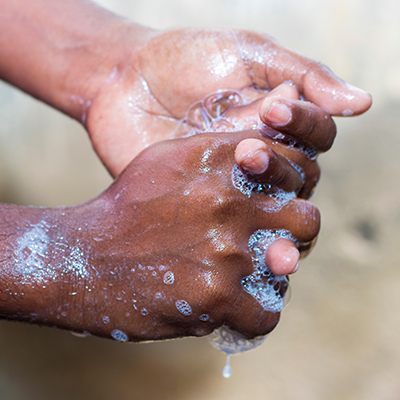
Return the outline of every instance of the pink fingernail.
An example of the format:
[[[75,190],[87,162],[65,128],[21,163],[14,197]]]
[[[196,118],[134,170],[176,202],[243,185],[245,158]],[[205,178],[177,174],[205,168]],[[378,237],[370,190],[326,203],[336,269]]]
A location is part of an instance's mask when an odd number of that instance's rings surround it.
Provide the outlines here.
[[[268,109],[265,115],[266,119],[272,124],[276,126],[281,126],[285,125],[289,123],[292,117],[292,114],[290,109],[284,104],[275,102],[271,104],[271,105]]]
[[[266,152],[262,150],[259,150],[243,161],[242,166],[245,169],[250,172],[254,174],[260,174],[264,172],[267,168],[269,163],[269,158]]]

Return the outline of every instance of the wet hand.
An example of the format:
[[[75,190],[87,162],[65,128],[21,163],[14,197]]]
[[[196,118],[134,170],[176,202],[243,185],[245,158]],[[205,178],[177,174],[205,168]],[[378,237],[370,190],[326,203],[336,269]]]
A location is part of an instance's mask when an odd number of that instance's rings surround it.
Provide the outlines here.
[[[242,279],[254,272],[248,240],[258,230],[286,231],[292,233],[300,252],[308,252],[319,232],[319,212],[311,203],[293,197],[280,203],[272,194],[280,188],[294,193],[301,186],[302,178],[285,158],[269,152],[270,161],[254,172],[259,190],[248,196],[243,178],[235,169],[235,150],[247,140],[260,140],[273,150],[281,146],[258,131],[252,130],[247,132],[201,134],[188,138],[162,142],[150,147],[137,156],[113,184],[96,202],[102,202],[102,223],[93,232],[93,247],[96,290],[85,295],[84,309],[89,332],[108,337],[113,332],[123,332],[128,340],[147,340],[190,335],[201,336],[224,324],[248,337],[252,337],[268,333],[278,323],[279,313],[267,309],[243,288]],[[274,179],[275,170],[285,171],[289,179]],[[288,250],[289,258],[296,259],[297,255]],[[275,263],[267,254],[267,262]]]
[[[122,60],[117,60],[111,74],[99,89],[88,110],[85,121],[95,149],[112,175],[117,176],[134,156],[147,146],[155,142],[176,137],[177,129],[191,104],[220,89],[236,89],[250,102],[266,95],[265,91],[272,90],[284,82],[292,81],[303,98],[323,109],[327,115],[357,115],[367,110],[372,102],[368,94],[347,84],[335,76],[326,66],[288,50],[278,44],[267,35],[244,31],[195,29],[176,29],[164,32],[147,30],[141,41],[145,44],[132,54],[126,51]],[[283,108],[269,102],[269,116],[266,115],[267,103],[260,110],[260,118],[266,124],[276,128],[281,123],[275,119],[279,113],[282,117]],[[286,129],[293,129],[292,121],[297,121],[297,115],[305,113],[310,105],[305,106],[296,101],[287,104],[292,114]],[[312,147],[328,148],[332,140],[332,136],[312,142]]]

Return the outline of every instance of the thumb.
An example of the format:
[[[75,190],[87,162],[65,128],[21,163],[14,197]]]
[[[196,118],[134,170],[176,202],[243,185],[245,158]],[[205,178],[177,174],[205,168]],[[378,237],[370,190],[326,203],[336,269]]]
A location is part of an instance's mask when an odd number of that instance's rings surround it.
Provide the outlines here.
[[[304,98],[322,108],[331,115],[356,115],[361,114],[368,110],[372,103],[371,95],[366,92],[347,83],[335,75],[326,65],[287,49],[280,45],[267,35],[263,35],[250,32],[236,32],[236,41],[245,64],[249,66],[254,82],[262,88],[273,89],[282,83],[290,81],[294,83]]]

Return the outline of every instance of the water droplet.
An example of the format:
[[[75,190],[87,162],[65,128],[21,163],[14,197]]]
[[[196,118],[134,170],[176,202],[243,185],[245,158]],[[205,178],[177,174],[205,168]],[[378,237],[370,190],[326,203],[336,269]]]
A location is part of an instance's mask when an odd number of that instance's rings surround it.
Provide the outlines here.
[[[173,272],[169,271],[168,271],[164,274],[163,281],[166,284],[173,284],[174,282],[174,276]]]
[[[125,333],[120,330],[117,329],[112,331],[111,336],[116,340],[122,342],[128,341],[128,337]]]
[[[209,319],[209,315],[207,314],[203,314],[199,316],[199,319],[204,322],[208,320]]]
[[[85,330],[86,331],[80,332],[71,332],[71,334],[77,337],[79,337],[83,338],[91,335],[90,334],[89,332]]]
[[[177,310],[182,314],[186,316],[188,316],[192,314],[192,310],[190,305],[184,300],[177,300],[175,303]]]
[[[226,363],[222,370],[222,374],[224,378],[230,378],[232,374],[232,369],[230,365],[230,354],[227,354],[226,361]]]

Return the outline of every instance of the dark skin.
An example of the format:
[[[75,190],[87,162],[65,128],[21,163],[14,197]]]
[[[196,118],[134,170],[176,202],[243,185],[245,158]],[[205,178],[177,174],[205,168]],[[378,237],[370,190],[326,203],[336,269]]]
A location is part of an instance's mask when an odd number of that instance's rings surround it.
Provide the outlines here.
[[[6,263],[2,273],[2,315],[7,318],[23,320],[108,337],[116,329],[123,331],[132,342],[190,335],[201,336],[224,324],[250,338],[268,333],[279,321],[279,313],[267,312],[242,289],[241,279],[253,272],[247,243],[252,233],[259,229],[287,229],[299,242],[298,246],[288,239],[277,240],[266,252],[266,262],[271,270],[280,275],[294,272],[300,253],[305,256],[312,247],[319,229],[319,214],[314,206],[299,199],[293,200],[278,213],[264,213],[262,204],[274,201],[263,194],[253,195],[250,199],[232,186],[231,173],[235,161],[251,181],[273,185],[272,192],[277,188],[298,193],[299,197],[308,198],[319,178],[319,169],[315,160],[310,160],[303,152],[281,140],[270,139],[278,133],[264,127],[262,134],[255,130],[239,133],[204,134],[185,139],[162,142],[143,151],[107,191],[94,201],[73,208],[48,210],[5,206],[3,215],[12,223],[2,225],[8,239],[4,251],[9,255],[20,239],[5,226],[18,226],[18,231],[27,232],[43,221],[50,220],[53,227],[45,230],[53,247],[62,231],[67,249],[73,249],[76,243],[84,250],[88,276],[77,276],[76,271],[56,272],[56,281],[36,282],[34,273],[31,281],[18,285],[24,279],[15,279],[16,271]],[[248,105],[229,110],[228,117],[243,119],[253,115],[254,108],[291,99],[292,130],[285,128],[289,136],[305,144],[305,133],[313,139],[309,141],[317,151],[328,150],[320,147],[321,137],[329,137],[331,145],[335,134],[334,122],[318,107],[307,124],[302,121],[312,105],[297,102],[298,92],[292,85],[282,85],[264,99],[258,99]],[[59,259],[47,261],[48,268],[54,271],[73,255],[54,249],[52,253]],[[199,161],[210,148],[214,156],[208,160],[216,173],[198,173]],[[184,300],[192,307],[192,315],[185,316],[178,312],[175,301]],[[165,271],[159,271],[161,265],[177,277],[174,285],[166,285],[162,278]],[[222,242],[227,250],[215,252],[215,241]],[[304,171],[304,180],[288,160],[292,161]],[[207,236],[212,229],[219,233],[217,239]],[[181,196],[188,187],[193,187],[193,194]],[[200,321],[199,316],[209,314],[208,321]]]
[[[161,142],[148,148],[135,158],[108,190],[91,202],[71,208],[43,209],[3,205],[1,224],[6,239],[0,242],[2,258],[1,293],[1,313],[3,317],[28,321],[108,337],[116,329],[123,331],[131,341],[153,340],[191,335],[201,336],[224,324],[250,338],[271,332],[279,320],[279,313],[268,313],[242,289],[241,278],[252,273],[253,269],[247,245],[250,235],[259,229],[287,229],[308,250],[318,234],[320,221],[318,210],[310,203],[301,199],[294,199],[277,213],[266,213],[261,209],[275,200],[263,194],[255,194],[249,198],[233,187],[231,179],[235,148],[245,139],[258,139],[274,150],[281,149],[281,145],[263,137],[257,130],[233,133],[204,134],[184,139]],[[29,254],[35,253],[28,250],[24,241],[32,232],[48,246],[35,255],[35,269],[25,276]],[[175,303],[183,299],[191,306],[191,314],[187,316],[178,311]],[[267,168],[257,179],[267,184],[272,173]],[[163,283],[166,271],[174,273],[174,283]],[[66,257],[80,263],[79,268],[69,266],[63,261]],[[201,314],[209,315],[207,322],[199,319]],[[294,180],[292,190],[298,190],[298,182]],[[79,249],[78,253],[71,254],[72,249]],[[210,155],[205,162],[204,153]],[[11,276],[14,284],[9,286]]]
[[[136,24],[107,11],[87,0],[34,0],[0,0],[0,28],[0,78],[77,120],[84,125],[90,136],[93,146],[103,163],[113,176],[117,176],[143,148],[158,141],[175,138],[175,129],[191,104],[218,90],[237,90],[250,101],[266,96],[261,90],[271,90],[288,81],[292,81],[305,100],[316,105],[330,115],[359,115],[371,106],[371,96],[365,92],[349,85],[333,74],[325,65],[287,49],[265,34],[242,30],[220,29],[183,28],[161,31]],[[262,122],[274,128],[279,128],[274,121],[264,115],[263,109],[255,108],[254,116],[258,115]],[[289,107],[303,107],[297,102],[290,101]]]
[[[249,337],[271,330],[280,316],[263,312],[253,304],[244,311],[240,303],[232,301],[246,295],[240,286],[239,272],[231,278],[232,266],[242,261],[240,275],[251,270],[247,254],[247,263],[234,251],[238,246],[244,252],[255,222],[254,217],[244,218],[253,209],[258,216],[257,199],[272,200],[262,194],[248,198],[232,188],[230,176],[234,159],[251,180],[268,183],[288,191],[295,191],[303,200],[310,196],[319,178],[319,166],[293,147],[287,137],[320,152],[327,150],[332,144],[336,131],[330,115],[359,114],[368,109],[371,103],[370,95],[339,80],[323,65],[286,49],[266,35],[245,31],[193,29],[178,29],[162,32],[134,24],[104,10],[88,1],[70,0],[45,1],[1,0],[0,27],[4,27],[0,36],[0,78],[8,82],[81,122],[88,131],[94,148],[111,174],[116,177],[147,145],[184,135],[191,127],[184,124],[175,131],[189,106],[210,93],[222,89],[235,89],[251,103],[228,111],[230,118],[259,120],[287,136],[275,141],[261,138],[253,131],[230,144],[229,157],[222,146],[217,145],[226,186],[222,187],[222,177],[217,175],[207,183],[215,185],[204,189],[201,210],[197,209],[199,201],[190,202],[191,196],[181,197],[168,191],[173,186],[181,195],[182,187],[172,169],[184,165],[191,182],[196,182],[192,164],[204,144],[193,138],[152,147],[138,157],[108,191],[92,202],[68,209],[45,210],[1,205],[1,312],[4,317],[31,321],[108,337],[114,328],[121,329],[133,340],[159,339],[190,334],[202,335],[224,322]],[[201,310],[193,305],[193,317],[176,316],[176,306],[171,303],[163,316],[150,309],[154,297],[143,296],[143,308],[149,307],[145,321],[126,315],[122,290],[140,286],[140,291],[153,287],[140,268],[134,277],[130,277],[129,266],[136,263],[130,249],[152,243],[151,250],[161,248],[167,262],[175,243],[190,239],[203,255],[211,248],[195,241],[204,236],[206,219],[197,217],[208,207],[217,216],[210,199],[218,188],[225,197],[227,190],[235,190],[230,200],[238,196],[242,199],[225,207],[223,225],[234,253],[218,264],[221,269],[215,284],[205,288],[195,281],[177,283],[173,289],[191,304],[200,302],[199,298],[188,298],[197,294],[214,300],[213,304],[203,299],[214,315],[207,323],[192,320]],[[265,226],[287,226],[292,233],[307,231],[317,218],[301,200],[294,200],[275,215],[269,215]],[[29,275],[30,268],[15,270],[15,258],[29,259],[30,250],[16,251],[25,240],[43,245],[41,236],[49,240],[48,246],[55,260],[35,259],[37,265],[45,264],[50,270],[53,284],[43,286],[37,274]],[[267,249],[266,263],[274,273],[282,275],[294,272],[300,253],[292,241],[280,239]],[[160,184],[162,206],[152,198],[140,204],[141,220],[132,211],[135,196],[146,196],[154,188],[147,181],[154,173],[165,178]],[[179,252],[177,266],[196,275],[205,269],[201,257],[188,260]],[[309,250],[318,231],[315,227],[300,249],[304,255]],[[178,217],[182,228],[171,235],[172,217]],[[163,222],[159,229],[146,227],[157,216]],[[304,181],[288,160],[300,166],[306,175]],[[84,256],[88,271],[88,276],[78,269]],[[117,198],[109,195],[116,187],[125,194]],[[149,252],[149,262],[157,262],[158,253]],[[183,153],[174,146],[186,146],[193,155]],[[83,256],[70,252],[82,245]],[[109,298],[102,297],[99,287],[111,293]],[[141,170],[147,184],[132,172]],[[67,268],[62,279],[56,268]],[[122,212],[127,217],[120,221],[115,212]],[[296,86],[280,85],[290,79]],[[98,241],[92,239],[100,232],[104,236]],[[181,209],[181,204],[188,204],[183,217]],[[168,149],[172,154],[160,153],[159,148]],[[309,102],[299,102],[299,93]],[[192,283],[190,294],[183,290]],[[107,324],[101,319],[106,316],[111,319]],[[264,134],[277,135],[263,128]],[[146,237],[148,231],[157,234]],[[265,90],[275,89],[267,95]]]
[[[281,103],[287,104],[298,124],[302,116],[307,116],[306,120],[319,119],[321,113],[328,115],[340,115],[345,110],[350,110],[355,115],[365,112],[371,104],[371,96],[360,90],[349,86],[334,75],[326,66],[288,50],[278,44],[270,36],[248,31],[192,29],[186,28],[163,32],[155,31],[148,32],[141,38],[145,41],[135,52],[118,64],[117,73],[102,86],[88,109],[85,119],[87,128],[96,151],[112,174],[118,174],[131,158],[147,145],[163,139],[176,137],[176,128],[191,104],[220,89],[235,89],[249,100],[256,101],[251,114],[270,127],[288,132],[294,128],[290,123],[282,125],[265,116],[261,101],[266,95],[265,90],[275,89],[284,82],[291,81],[296,85],[297,99],[280,99]],[[327,151],[333,143],[334,130],[318,142],[311,139],[307,143]],[[183,125],[177,135],[185,134],[191,127]],[[306,106],[299,101],[299,94],[309,101]],[[109,132],[117,125],[121,127],[120,132]],[[264,57],[261,63],[255,55],[259,53]],[[120,143],[127,144],[122,149]]]

